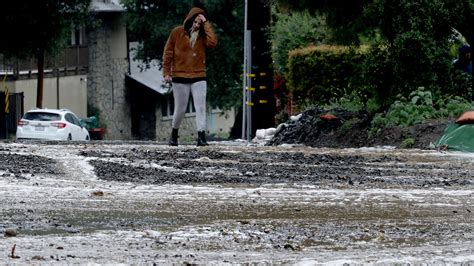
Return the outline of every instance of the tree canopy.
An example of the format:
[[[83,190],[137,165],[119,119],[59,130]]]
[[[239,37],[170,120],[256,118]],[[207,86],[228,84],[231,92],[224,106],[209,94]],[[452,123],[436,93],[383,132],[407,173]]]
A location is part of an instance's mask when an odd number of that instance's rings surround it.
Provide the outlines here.
[[[343,43],[358,43],[360,40],[360,35],[369,34],[380,33],[389,40],[393,41],[397,32],[418,27],[420,22],[426,19],[430,20],[429,24],[434,22],[433,26],[443,25],[442,27],[433,29],[435,34],[444,33],[451,27],[462,33],[471,44],[473,42],[474,30],[472,26],[474,21],[474,2],[471,0],[436,0],[430,1],[426,0],[422,1],[398,0],[330,0],[276,0],[277,4],[282,8],[288,10],[307,10],[314,13],[322,13],[326,14],[328,25],[337,31],[336,40]]]
[[[331,33],[326,25],[324,16],[318,15],[311,15],[306,11],[302,11],[300,12],[294,12],[290,14],[286,14],[277,12],[273,13],[274,19],[273,25],[269,29],[269,33],[272,45],[271,48],[272,56],[274,63],[274,69],[276,72],[285,73],[287,72],[288,56],[289,51],[299,48],[305,47],[309,45],[318,45],[322,43],[327,43],[331,35]]]
[[[452,62],[453,58],[452,49],[460,45],[462,41],[453,38],[455,30],[461,33],[467,42],[474,44],[474,31],[472,26],[474,21],[474,2],[470,0],[425,0],[421,1],[403,0],[291,0],[277,0],[279,8],[289,12],[306,10],[314,14],[324,14],[326,18],[326,23],[332,30],[332,43],[357,45],[363,42],[371,44],[372,50],[372,61],[368,60],[372,73],[366,77],[373,79],[372,83],[381,94],[390,97],[400,93],[407,96],[412,91],[422,86],[436,94],[456,94],[465,97],[472,97],[472,87],[460,87],[457,76],[453,74]]]
[[[0,16],[0,25],[2,25],[2,34],[4,37],[0,43],[0,52],[8,57],[15,57],[24,58],[36,55],[39,49],[43,49],[47,52],[53,52],[64,45],[71,31],[71,27],[78,25],[82,22],[88,11],[90,0],[18,0],[14,1],[5,1],[2,4],[2,16]]]

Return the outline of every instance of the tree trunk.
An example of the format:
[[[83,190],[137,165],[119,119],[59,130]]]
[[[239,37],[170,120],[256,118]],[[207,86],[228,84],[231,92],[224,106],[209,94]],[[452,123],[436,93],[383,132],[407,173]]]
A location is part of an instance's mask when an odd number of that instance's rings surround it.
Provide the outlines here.
[[[44,72],[44,68],[45,52],[44,48],[39,48],[37,56],[37,62],[38,62],[37,66],[38,70],[37,81],[37,94],[36,107],[41,108],[42,108],[43,94],[43,88]]]

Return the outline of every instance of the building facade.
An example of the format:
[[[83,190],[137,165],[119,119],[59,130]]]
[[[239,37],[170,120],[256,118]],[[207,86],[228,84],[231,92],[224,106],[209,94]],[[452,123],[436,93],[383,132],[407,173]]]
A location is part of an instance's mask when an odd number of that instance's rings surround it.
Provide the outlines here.
[[[87,103],[89,110],[89,114],[98,117],[101,125],[106,128],[105,139],[131,139],[131,119],[130,102],[125,84],[125,76],[129,69],[126,25],[123,16],[123,8],[115,1],[106,1],[94,0],[91,4],[91,8],[100,24],[91,29],[87,30],[87,34],[89,55],[89,69],[87,79]]]
[[[91,0],[91,8],[95,26],[91,28],[80,27],[72,31],[69,45],[60,56],[46,57],[43,94],[43,108],[68,108],[80,117],[95,116],[99,119],[99,126],[105,128],[104,140],[148,140],[165,141],[169,138],[173,109],[173,97],[170,89],[163,86],[162,76],[157,63],[149,69],[143,70],[131,54],[132,48],[137,44],[129,44],[127,38],[126,23],[123,16],[124,11],[118,0]],[[7,62],[0,56],[0,72],[10,93],[18,93],[23,95],[22,105],[25,111],[36,107],[37,80],[36,59],[12,62]],[[220,138],[227,138],[235,120],[234,111],[208,110],[208,134]],[[196,138],[194,108],[190,100],[188,111],[180,129],[180,140],[192,140]]]

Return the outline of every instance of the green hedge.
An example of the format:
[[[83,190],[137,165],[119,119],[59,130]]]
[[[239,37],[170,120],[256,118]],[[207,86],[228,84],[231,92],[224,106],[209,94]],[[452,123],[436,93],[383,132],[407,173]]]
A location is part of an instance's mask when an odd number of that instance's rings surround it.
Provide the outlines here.
[[[294,50],[289,53],[288,67],[289,69],[287,77],[290,91],[293,98],[297,104],[308,103],[312,104],[323,105],[335,100],[359,90],[365,84],[360,84],[361,76],[363,75],[361,65],[365,58],[365,50],[361,48],[357,50],[343,46],[313,46]]]

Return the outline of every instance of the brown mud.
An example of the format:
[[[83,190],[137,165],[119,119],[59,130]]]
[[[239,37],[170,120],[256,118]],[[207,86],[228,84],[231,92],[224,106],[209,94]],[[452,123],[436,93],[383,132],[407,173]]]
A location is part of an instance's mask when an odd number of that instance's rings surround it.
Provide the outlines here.
[[[0,264],[150,264],[154,263],[165,264],[275,264],[360,263],[383,264],[418,263],[453,264],[474,262],[474,199],[474,162],[469,154],[447,153],[434,150],[379,148],[345,149],[298,146],[258,146],[228,142],[211,142],[211,146],[198,148],[190,145],[170,147],[153,142],[103,142],[82,143],[1,143],[0,151],[0,198],[1,230],[14,229],[17,233],[15,237],[0,236]]]

